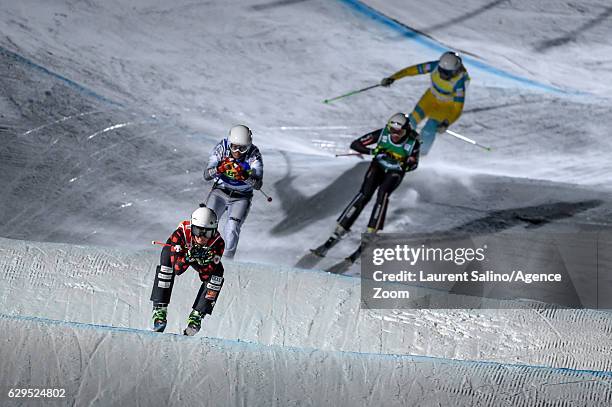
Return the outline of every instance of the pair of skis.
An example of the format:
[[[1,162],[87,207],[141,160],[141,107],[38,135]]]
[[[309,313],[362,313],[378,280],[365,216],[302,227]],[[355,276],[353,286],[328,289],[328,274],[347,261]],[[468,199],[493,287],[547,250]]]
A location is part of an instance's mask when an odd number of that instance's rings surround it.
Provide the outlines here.
[[[324,270],[334,274],[341,274],[347,271],[360,257],[362,250],[362,244],[360,244],[358,248],[352,253],[341,261]],[[310,250],[312,256],[314,256],[317,261],[322,258],[325,257],[328,251],[339,242],[339,239],[330,238],[330,239],[315,249]],[[306,264],[302,264],[303,267]]]

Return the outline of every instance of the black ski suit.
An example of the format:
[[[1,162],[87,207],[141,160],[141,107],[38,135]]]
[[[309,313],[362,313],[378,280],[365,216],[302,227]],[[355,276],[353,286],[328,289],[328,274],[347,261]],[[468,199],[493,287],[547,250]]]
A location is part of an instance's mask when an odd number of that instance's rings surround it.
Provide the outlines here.
[[[359,192],[343,211],[337,221],[339,225],[348,231],[372,197],[378,187],[378,192],[375,204],[367,227],[376,231],[383,229],[390,194],[399,186],[406,172],[415,170],[418,166],[420,151],[420,141],[416,132],[408,128],[407,133],[397,144],[404,144],[410,137],[416,139],[411,153],[399,164],[399,168],[390,170],[384,166],[382,160],[388,159],[388,155],[382,150],[366,148],[379,142],[383,129],[375,130],[353,141],[350,148],[360,153],[369,155],[376,151],[376,156],[372,161],[366,173]]]

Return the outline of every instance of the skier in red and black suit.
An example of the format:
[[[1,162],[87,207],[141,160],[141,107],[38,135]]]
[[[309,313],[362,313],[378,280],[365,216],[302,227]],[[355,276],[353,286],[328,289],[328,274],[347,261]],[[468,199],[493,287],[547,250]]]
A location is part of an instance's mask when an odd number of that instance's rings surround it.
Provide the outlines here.
[[[418,167],[420,151],[420,141],[417,132],[412,129],[406,115],[402,113],[396,113],[390,118],[384,128],[373,131],[353,141],[350,148],[360,153],[374,156],[358,193],[347,206],[338,219],[336,228],[331,237],[323,244],[311,252],[316,255],[322,257],[347,233],[364,208],[378,189],[376,200],[368,225],[367,233],[375,233],[383,228],[390,195],[401,183],[406,172],[413,171]],[[367,148],[375,144],[376,148]]]
[[[212,210],[202,205],[192,214],[191,220],[182,221],[167,241],[167,245],[162,250],[160,258],[160,264],[157,268],[151,298],[153,302],[153,331],[163,332],[167,323],[167,308],[170,301],[175,276],[183,273],[191,266],[198,272],[202,284],[194,302],[193,309],[188,318],[188,327],[183,331],[185,335],[193,336],[201,329],[201,321],[205,314],[211,314],[222,286],[224,269],[221,260],[226,244],[217,230],[218,224],[217,216]]]

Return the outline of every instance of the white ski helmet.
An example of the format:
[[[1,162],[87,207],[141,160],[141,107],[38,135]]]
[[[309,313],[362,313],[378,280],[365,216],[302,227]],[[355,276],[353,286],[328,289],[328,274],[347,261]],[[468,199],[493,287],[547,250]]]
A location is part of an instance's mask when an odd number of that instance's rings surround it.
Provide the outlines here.
[[[389,118],[387,125],[388,130],[392,132],[398,133],[403,129],[405,128],[406,124],[408,121],[407,117],[404,113],[398,112],[400,113],[396,113]]]
[[[440,75],[443,79],[449,79],[456,75],[462,67],[462,61],[460,57],[456,52],[449,51],[442,54],[439,60],[438,66],[438,70]]]
[[[252,143],[252,132],[247,126],[243,125],[237,125],[230,128],[228,140],[231,144],[239,146],[250,146]]]
[[[192,213],[191,220],[191,231],[193,236],[205,236],[209,238],[213,236],[217,230],[218,224],[218,220],[216,215],[214,211],[202,205]]]

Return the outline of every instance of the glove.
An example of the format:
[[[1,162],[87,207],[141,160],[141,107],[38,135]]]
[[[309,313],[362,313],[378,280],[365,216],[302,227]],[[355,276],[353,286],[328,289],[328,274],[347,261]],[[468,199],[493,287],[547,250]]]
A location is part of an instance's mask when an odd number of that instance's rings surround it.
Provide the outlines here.
[[[438,134],[445,132],[448,129],[449,125],[448,121],[445,119],[439,124],[438,125],[437,130],[436,130]]]
[[[386,156],[386,153],[384,149],[379,146],[375,147],[375,148],[370,150],[370,154],[374,156]]]
[[[189,263],[196,263],[202,266],[207,265],[213,262],[214,256],[212,252],[209,248],[196,245],[189,249],[186,256],[186,261]]]
[[[235,179],[240,181],[244,181],[251,177],[253,171],[252,170],[247,162],[242,161],[238,161],[237,163],[236,161],[237,167],[236,172]]]
[[[216,169],[218,174],[224,174],[227,170],[232,168],[232,166],[233,158],[229,157],[227,157],[217,165]]]
[[[218,167],[214,167],[206,170],[207,171],[207,175],[210,179],[214,178],[218,173],[219,175]]]
[[[382,79],[380,83],[382,86],[387,87],[391,85],[395,80],[394,78],[390,77],[386,77]]]
[[[251,185],[252,188],[258,190],[261,188],[262,184],[262,180],[257,178],[251,177],[249,176],[244,182],[250,185]]]
[[[250,170],[247,170],[248,164],[240,162],[228,157],[219,164],[217,171],[222,174],[231,179],[239,181],[243,181],[250,176]]]

